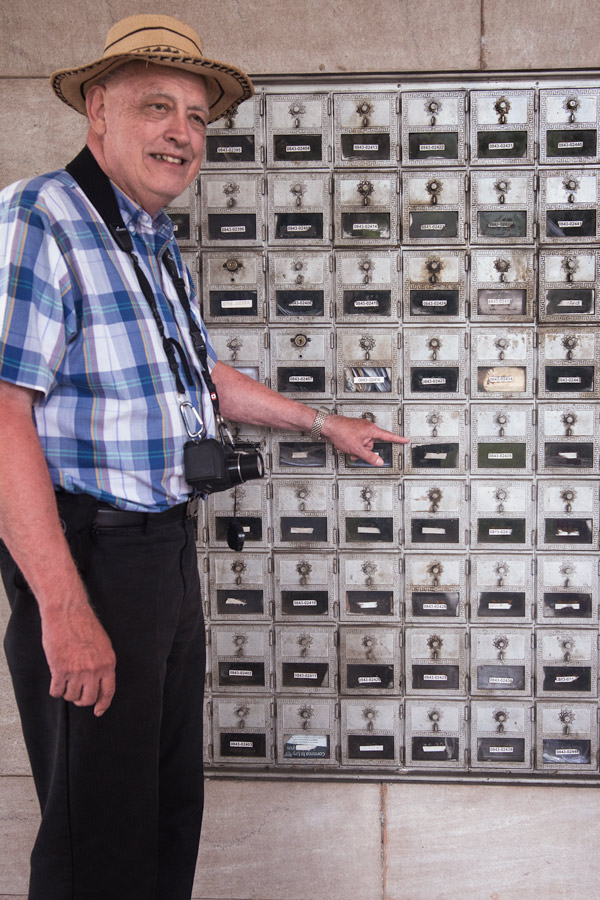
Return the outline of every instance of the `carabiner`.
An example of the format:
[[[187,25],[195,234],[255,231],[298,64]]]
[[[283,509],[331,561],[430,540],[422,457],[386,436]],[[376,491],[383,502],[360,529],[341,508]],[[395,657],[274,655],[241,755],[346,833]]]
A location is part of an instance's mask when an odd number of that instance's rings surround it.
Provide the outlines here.
[[[205,431],[204,423],[200,414],[193,405],[190,400],[185,397],[180,395],[178,400],[181,416],[187,433],[190,438],[194,440],[199,440],[203,435]],[[193,417],[193,422],[198,424],[200,428],[192,429],[192,423],[188,420]],[[188,409],[192,412],[187,412]]]

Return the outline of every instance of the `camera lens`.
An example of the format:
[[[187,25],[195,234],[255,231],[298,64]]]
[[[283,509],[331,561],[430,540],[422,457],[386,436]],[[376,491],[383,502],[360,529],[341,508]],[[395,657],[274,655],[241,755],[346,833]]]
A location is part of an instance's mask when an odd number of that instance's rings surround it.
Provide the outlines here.
[[[264,463],[262,455],[258,451],[254,450],[250,452],[244,451],[238,451],[227,459],[227,467],[230,480],[233,485],[241,484],[249,480],[261,478],[264,476]]]

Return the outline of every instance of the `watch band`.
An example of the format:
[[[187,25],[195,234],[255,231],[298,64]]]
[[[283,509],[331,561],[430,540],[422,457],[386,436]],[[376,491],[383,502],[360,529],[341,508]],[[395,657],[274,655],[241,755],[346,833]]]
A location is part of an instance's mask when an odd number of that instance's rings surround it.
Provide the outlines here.
[[[332,411],[323,406],[321,406],[317,412],[311,428],[310,437],[314,440],[322,440],[321,431],[326,418],[331,414]]]

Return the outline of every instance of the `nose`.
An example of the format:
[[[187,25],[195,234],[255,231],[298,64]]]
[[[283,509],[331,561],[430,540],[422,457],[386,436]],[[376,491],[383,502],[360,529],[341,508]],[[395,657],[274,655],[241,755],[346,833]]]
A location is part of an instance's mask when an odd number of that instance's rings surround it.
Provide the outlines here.
[[[172,112],[166,123],[164,135],[166,139],[180,146],[190,143],[190,125],[185,111],[177,109]]]

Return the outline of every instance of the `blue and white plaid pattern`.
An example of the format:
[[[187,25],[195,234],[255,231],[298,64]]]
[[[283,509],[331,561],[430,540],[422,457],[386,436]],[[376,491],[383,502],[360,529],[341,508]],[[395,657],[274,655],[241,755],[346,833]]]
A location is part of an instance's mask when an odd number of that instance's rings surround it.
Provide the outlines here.
[[[159,511],[186,500],[191,491],[183,476],[183,445],[188,438],[180,413],[174,376],[169,368],[158,329],[137,281],[131,259],[117,248],[102,220],[68,173],[62,170],[8,187],[0,193],[0,379],[41,392],[34,406],[35,420],[54,485],[71,492],[85,492],[126,510]],[[183,267],[189,294],[195,296],[190,276],[182,263],[169,218],[162,211],[152,218],[115,188],[123,219],[133,238],[134,250],[155,294],[167,336],[175,337],[186,349],[188,360],[195,360],[187,319],[161,259],[168,246],[181,272]],[[187,396],[203,416],[208,436],[214,435],[213,409],[206,389],[202,390],[199,366],[195,361],[197,377]],[[210,369],[217,358],[203,328]]]

